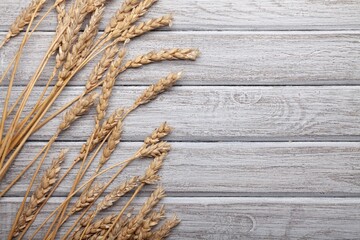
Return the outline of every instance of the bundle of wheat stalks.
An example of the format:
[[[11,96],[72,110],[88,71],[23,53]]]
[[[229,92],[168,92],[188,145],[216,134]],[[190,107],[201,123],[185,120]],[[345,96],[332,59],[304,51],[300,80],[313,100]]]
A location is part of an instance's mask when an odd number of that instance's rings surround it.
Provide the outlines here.
[[[33,134],[58,115],[62,115],[62,120],[49,140],[25,166],[17,176],[10,176],[12,181],[1,190],[2,197],[22,178],[24,173],[30,174],[31,178],[8,235],[8,239],[17,238],[44,239],[165,239],[180,220],[175,216],[165,219],[165,206],[157,206],[165,195],[164,190],[159,184],[159,171],[170,149],[170,145],[162,139],[169,134],[171,129],[167,123],[163,123],[146,137],[141,147],[133,152],[130,157],[109,166],[108,162],[120,141],[125,118],[141,106],[146,104],[171,87],[180,77],[182,73],[171,73],[149,87],[129,106],[120,106],[112,113],[107,113],[113,88],[119,75],[128,69],[140,67],[151,63],[172,60],[195,60],[199,53],[197,49],[170,49],[148,52],[133,59],[125,60],[129,40],[152,30],[171,25],[173,16],[168,15],[142,22],[137,22],[157,0],[124,0],[102,33],[98,33],[99,27],[106,5],[106,0],[56,0],[33,0],[15,20],[0,46],[5,47],[6,43],[23,31],[21,43],[14,57],[3,71],[0,81],[5,98],[3,102],[0,126],[0,178],[2,182],[26,143]],[[17,98],[11,99],[15,79],[24,48],[38,26],[52,11],[57,11],[57,22],[56,33],[40,63]],[[48,155],[56,139],[76,121],[80,120],[92,107],[96,108],[93,127],[90,135],[73,160],[66,157],[68,149],[62,149],[47,169],[43,168],[50,160]],[[91,73],[88,77],[82,93],[57,110],[54,104],[70,81],[76,78],[77,73],[89,64],[93,64]],[[68,196],[49,214],[45,215],[41,211],[65,179],[68,184]],[[150,159],[149,165],[142,175],[119,179],[125,168],[138,159]],[[53,70],[41,91],[36,93],[36,100],[28,101],[45,69],[51,61],[55,62]],[[153,191],[139,208],[132,206],[140,191],[148,185]],[[120,205],[121,211],[111,210],[112,206],[119,203],[120,198],[125,201]],[[43,220],[35,226],[31,226],[40,214]],[[63,167],[66,160],[70,162],[67,168]],[[93,173],[87,173],[95,165]],[[94,63],[97,55],[101,59]],[[101,183],[97,178],[102,174]]]

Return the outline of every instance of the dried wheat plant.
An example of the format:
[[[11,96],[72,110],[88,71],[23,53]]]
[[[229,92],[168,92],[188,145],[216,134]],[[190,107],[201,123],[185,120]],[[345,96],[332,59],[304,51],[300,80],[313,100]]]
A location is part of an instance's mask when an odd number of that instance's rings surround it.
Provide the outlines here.
[[[165,197],[165,189],[161,186],[159,172],[171,148],[170,144],[163,140],[173,129],[165,122],[145,138],[141,146],[130,153],[126,159],[116,159],[116,163],[111,165],[109,161],[120,146],[123,131],[126,127],[126,119],[129,114],[141,114],[141,107],[156,99],[159,95],[168,90],[181,78],[181,72],[169,74],[148,87],[127,106],[115,106],[116,110],[109,113],[110,101],[120,75],[129,69],[142,67],[151,63],[174,60],[195,60],[199,54],[198,49],[186,48],[160,49],[145,53],[129,60],[127,56],[131,49],[130,40],[153,30],[172,25],[173,15],[166,15],[140,22],[141,19],[158,0],[123,0],[118,9],[105,26],[104,31],[100,30],[108,1],[104,0],[31,0],[29,4],[12,23],[7,34],[0,44],[1,52],[13,38],[18,38],[20,43],[15,54],[8,60],[9,64],[3,68],[0,82],[4,94],[0,124],[0,180],[2,184],[1,197],[5,196],[25,175],[30,176],[22,201],[12,219],[13,223],[7,234],[9,239],[136,239],[165,239],[180,221],[176,216],[168,217],[165,206],[158,206],[160,201]],[[29,47],[29,38],[37,38],[32,34],[53,11],[57,16],[57,25],[46,52],[38,65],[34,66],[34,70],[20,93],[15,94],[14,83],[19,81],[17,72],[21,69],[20,59],[23,55],[24,48]],[[25,167],[16,170],[17,176],[8,175],[10,182],[5,184],[4,179],[8,172],[13,169],[20,153],[33,134],[59,115],[63,115],[51,138],[37,150],[35,156],[28,156],[28,161],[16,165]],[[82,121],[82,116],[93,113],[93,125],[89,126],[90,134],[79,149],[68,149],[57,152],[51,148],[60,135],[72,128],[75,121]],[[70,82],[78,80],[77,74],[88,64],[92,69],[81,93],[59,108],[59,98]],[[141,174],[123,173],[131,163],[149,161],[148,168]],[[48,204],[55,192],[60,190],[66,193],[64,200],[56,206]],[[138,196],[145,188],[153,190],[140,207],[133,203],[142,200]],[[70,160],[68,150],[78,153]],[[48,65],[53,65],[50,75],[46,75]],[[40,79],[46,79],[45,84],[38,84]],[[44,208],[51,209],[47,215]],[[57,155],[52,160],[49,155]],[[121,210],[114,211],[115,206]]]

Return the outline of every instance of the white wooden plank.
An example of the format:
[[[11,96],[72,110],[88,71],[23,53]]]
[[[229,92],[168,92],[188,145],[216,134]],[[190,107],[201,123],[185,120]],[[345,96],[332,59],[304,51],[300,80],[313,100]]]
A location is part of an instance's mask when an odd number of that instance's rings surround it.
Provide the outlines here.
[[[153,32],[131,42],[128,46],[128,59],[152,50],[159,50],[163,48],[184,47],[200,48],[201,56],[197,61],[176,61],[159,63],[136,70],[130,70],[124,73],[118,83],[122,85],[138,85],[147,84],[149,79],[156,79],[165,75],[170,71],[178,71],[183,70],[186,74],[186,79],[180,83],[184,85],[308,85],[359,84],[360,76],[360,53],[358,49],[360,32],[247,32],[243,33],[235,32]],[[15,84],[22,85],[28,82],[49,46],[53,33],[39,33],[34,35],[25,49],[19,68]],[[4,70],[13,57],[18,47],[20,37],[0,51],[1,59],[1,69]],[[92,61],[70,84],[75,85],[84,85],[96,61]],[[52,59],[45,70],[39,83],[44,85],[52,71],[54,60]]]
[[[179,1],[161,0],[150,11],[149,17],[153,17],[160,16],[167,13],[173,13],[176,18],[174,28],[181,30],[293,30],[356,29],[360,29],[360,22],[358,15],[360,8],[360,4],[357,0],[337,1],[315,1],[297,0],[285,1],[263,0],[243,0],[239,1],[225,0],[220,1],[202,0],[185,0]],[[0,30],[7,30],[9,26],[23,8],[28,4],[28,0],[2,0],[0,3]],[[113,14],[120,5],[122,1],[118,0],[108,1],[108,5],[102,26],[100,27],[103,28]],[[43,30],[54,30],[55,26],[55,13],[53,12],[44,22],[39,29]]]
[[[234,143],[184,143],[174,142],[172,146],[172,150],[165,162],[164,168],[161,172],[162,180],[170,196],[360,196],[360,181],[359,174],[360,164],[358,160],[360,153],[360,143]],[[6,177],[0,185],[0,189],[4,189],[21,171],[36,154],[45,143],[28,143],[11,168]],[[42,171],[50,165],[51,159],[63,148],[70,148],[63,169],[63,173],[78,153],[82,143],[59,142],[54,145],[48,158],[43,165]],[[125,159],[135,152],[141,143],[121,143],[118,149],[113,154],[106,167]],[[119,178],[117,185],[123,179],[133,176],[143,174],[149,162],[148,160],[139,160],[130,165]],[[28,181],[34,172],[34,166],[22,177],[18,184],[14,186],[7,196],[20,196],[24,194],[28,185]],[[54,195],[58,196],[65,196],[77,171],[73,171]],[[98,181],[103,182],[107,181],[115,170],[103,176],[98,176]],[[98,160],[95,161],[85,179],[89,178],[94,171]]]
[[[163,121],[167,121],[177,130],[168,138],[173,141],[266,141],[313,140],[358,140],[360,133],[360,120],[358,116],[360,109],[359,99],[355,96],[360,95],[360,86],[325,86],[321,87],[175,87],[148,105],[140,108],[129,116],[125,122],[123,140],[140,141]],[[113,91],[109,113],[117,107],[130,106],[145,87],[116,87]],[[94,112],[90,113],[73,125],[72,129],[65,132],[60,136],[59,140],[85,140],[90,133],[94,122],[93,117]],[[32,140],[44,140],[51,136],[62,118],[58,118],[33,135]],[[83,87],[72,87],[67,89],[53,106],[57,109],[70,99],[78,95],[83,91]],[[39,89],[35,88],[31,100],[34,101],[39,94]],[[1,103],[3,102],[5,93],[1,91]],[[20,88],[14,88],[14,93],[20,93]]]
[[[163,202],[168,214],[176,212],[182,220],[181,224],[175,229],[170,239],[284,239],[358,239],[360,232],[360,199],[328,198],[172,198],[168,197]],[[5,238],[19,203],[20,198],[5,198],[0,200],[0,207],[1,219],[0,230],[1,238]],[[49,213],[49,209],[53,209],[62,199],[58,198],[51,201],[49,207],[39,218],[44,218]],[[121,210],[121,205],[116,205],[108,211],[115,212]],[[139,198],[135,207],[145,198]],[[67,222],[64,226],[68,226],[72,222]],[[37,226],[39,221],[33,225]]]

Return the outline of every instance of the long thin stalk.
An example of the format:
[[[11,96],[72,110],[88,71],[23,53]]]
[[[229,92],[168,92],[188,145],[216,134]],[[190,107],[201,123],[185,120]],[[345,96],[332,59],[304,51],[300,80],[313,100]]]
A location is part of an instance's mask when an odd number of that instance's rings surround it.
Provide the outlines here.
[[[32,16],[28,26],[27,27],[26,32],[24,36],[18,51],[18,53],[15,59],[13,70],[11,76],[8,87],[4,105],[3,110],[0,126],[0,140],[1,142],[2,138],[5,122],[7,115],[7,110],[10,97],[15,76],[20,58],[22,52],[27,39],[28,39],[28,35],[27,35],[38,10],[42,4],[38,4]],[[0,167],[1,169],[5,160],[5,155],[4,153],[1,157],[0,163]],[[5,146],[5,151],[6,153],[6,149],[9,144],[10,143],[7,143],[3,146]],[[8,140],[8,137],[4,138]],[[11,131],[11,126],[10,128],[10,133]]]

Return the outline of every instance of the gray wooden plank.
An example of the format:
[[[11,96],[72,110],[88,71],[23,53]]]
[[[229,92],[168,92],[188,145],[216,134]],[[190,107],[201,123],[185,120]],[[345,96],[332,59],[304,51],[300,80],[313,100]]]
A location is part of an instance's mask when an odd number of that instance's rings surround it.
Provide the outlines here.
[[[359,84],[360,76],[360,53],[358,49],[360,32],[354,31],[352,32],[227,32],[155,32],[145,35],[141,38],[133,40],[128,46],[128,59],[152,50],[159,50],[163,48],[184,47],[190,47],[199,48],[201,52],[200,58],[196,61],[176,61],[159,63],[139,69],[125,72],[117,84],[122,85],[140,85],[147,84],[148,80],[162,77],[170,71],[177,71],[184,70],[187,75],[180,85],[324,85],[336,85]],[[52,38],[53,33],[39,33],[34,35],[25,49],[20,64],[15,84],[22,85],[27,83],[46,52]],[[0,51],[2,72],[11,60],[19,46],[20,37]],[[96,61],[92,61],[69,85],[84,85]],[[52,71],[54,60],[52,59],[44,71],[39,84],[44,85]]]
[[[167,197],[163,202],[166,206],[167,213],[177,213],[182,220],[181,224],[174,231],[170,239],[276,239],[358,239],[360,232],[360,199],[328,198],[175,198]],[[0,200],[0,212],[2,217],[0,226],[1,238],[5,237],[18,206],[20,198],[5,198]],[[49,209],[54,209],[56,205],[61,202],[62,198],[52,199],[47,209],[39,217],[43,219],[49,213]],[[108,211],[115,212],[121,210],[121,205],[116,205]],[[142,202],[145,198],[139,198],[134,205],[136,212],[138,204]],[[38,225],[40,221],[35,221],[34,226]],[[64,225],[70,225],[71,220]]]
[[[210,0],[185,0],[179,1],[161,0],[150,11],[149,17],[154,17],[169,13],[173,13],[176,18],[176,23],[173,28],[180,30],[317,30],[360,29],[360,22],[358,15],[360,8],[360,4],[357,0],[337,1],[308,1],[304,0],[294,1],[256,0],[244,0],[238,1],[224,0],[215,2]],[[7,30],[9,26],[23,8],[28,4],[28,0],[2,0],[0,3],[0,30]],[[109,2],[101,29],[113,14],[120,5],[122,1],[118,0]],[[53,12],[44,22],[39,29],[43,30],[54,30],[55,26],[55,13]]]
[[[170,153],[161,172],[162,180],[170,196],[343,196],[360,196],[360,181],[359,174],[360,164],[358,160],[360,153],[360,143],[334,143],[330,142],[322,143],[200,143],[188,143],[174,142]],[[0,189],[4,189],[21,171],[36,154],[45,143],[30,142],[25,147],[0,185]],[[63,173],[77,155],[82,143],[59,142],[55,144],[42,168],[44,171],[50,164],[51,158],[56,156],[61,148],[70,148],[63,166]],[[113,154],[111,159],[105,167],[110,166],[131,156],[141,144],[140,142],[132,143],[121,143],[119,147]],[[131,164],[119,178],[116,184],[129,177],[143,174],[149,162],[148,160],[138,160]],[[22,196],[26,190],[28,182],[35,170],[33,166],[12,189],[6,196]],[[55,196],[65,196],[77,171],[73,171],[56,192]],[[106,182],[115,171],[98,177],[99,182]],[[94,163],[85,178],[89,178],[94,171],[98,160]]]
[[[360,120],[358,116],[360,109],[360,103],[357,97],[360,93],[360,87],[356,86],[291,87],[188,87],[183,86],[174,88],[146,106],[140,108],[129,116],[125,122],[123,139],[127,141],[140,141],[164,120],[168,121],[176,130],[168,139],[174,141],[294,141],[359,140],[360,130]],[[146,87],[114,87],[109,112],[118,107],[130,106]],[[59,140],[85,140],[90,133],[94,120],[93,121],[93,111],[74,124],[71,130],[65,132],[60,136]],[[49,138],[62,118],[57,118],[32,136],[32,140],[43,140]],[[54,106],[55,110],[83,91],[83,87],[69,87],[56,102]],[[33,105],[33,102],[39,94],[39,89],[35,87],[29,106]],[[5,93],[1,91],[0,103],[3,102]],[[13,93],[19,93],[21,88],[15,87]]]

